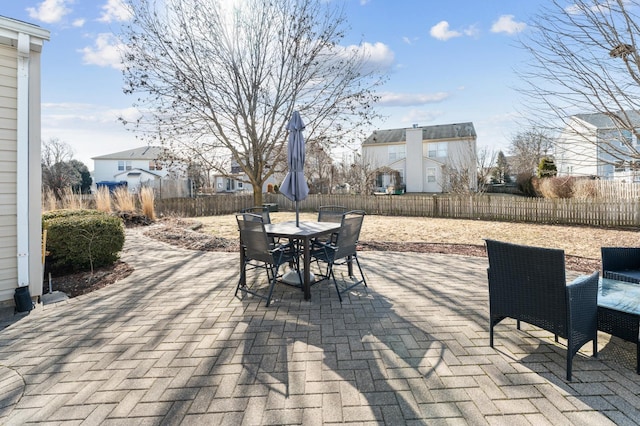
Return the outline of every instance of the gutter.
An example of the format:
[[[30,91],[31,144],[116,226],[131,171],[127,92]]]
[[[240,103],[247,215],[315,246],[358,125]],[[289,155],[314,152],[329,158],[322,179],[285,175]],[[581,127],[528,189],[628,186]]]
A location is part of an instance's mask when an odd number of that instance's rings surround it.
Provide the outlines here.
[[[30,35],[23,33],[19,33],[17,47],[17,166],[17,261],[18,287],[24,287],[29,286],[29,214],[29,68],[30,46]]]

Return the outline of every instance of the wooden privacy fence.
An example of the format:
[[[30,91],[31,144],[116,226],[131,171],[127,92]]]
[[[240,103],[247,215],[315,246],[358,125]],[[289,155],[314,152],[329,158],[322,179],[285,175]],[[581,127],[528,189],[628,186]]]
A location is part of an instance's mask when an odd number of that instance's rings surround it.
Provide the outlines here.
[[[407,194],[399,196],[327,195],[309,195],[305,200],[300,202],[300,211],[317,211],[321,205],[340,205],[352,210],[363,210],[368,214],[391,216],[413,216],[489,220],[548,224],[581,225],[603,227],[633,227],[640,226],[640,199],[609,200],[545,199],[498,195],[446,196],[415,195]],[[193,199],[170,199],[156,200],[156,209],[158,214],[191,217],[231,214],[253,205],[253,197],[249,195],[218,195]],[[293,211],[296,204],[279,194],[264,194],[263,203],[276,204],[279,211]]]

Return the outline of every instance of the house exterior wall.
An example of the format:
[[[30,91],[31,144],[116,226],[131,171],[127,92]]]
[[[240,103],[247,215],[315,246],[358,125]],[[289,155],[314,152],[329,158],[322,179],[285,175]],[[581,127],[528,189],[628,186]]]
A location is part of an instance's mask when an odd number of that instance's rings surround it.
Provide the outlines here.
[[[40,53],[45,40],[49,39],[49,32],[38,27],[0,16],[0,306],[13,303],[14,288],[27,285],[32,298],[42,295],[42,266],[41,191],[40,70]]]
[[[17,247],[17,127],[17,50],[11,47],[0,45],[0,301],[10,300],[13,296],[14,290],[17,285],[17,263],[16,259]]]
[[[586,124],[574,119],[562,132],[556,141],[555,146],[554,159],[558,172],[558,176],[594,176],[599,175],[598,170],[598,151],[596,143],[598,138],[596,129],[592,126]]]
[[[112,181],[116,180],[116,175],[121,174],[127,170],[119,170],[118,167],[119,161],[125,161],[125,166],[131,165],[131,169],[138,169],[148,171],[149,169],[149,159],[142,160],[130,159],[131,158],[119,160],[113,159],[94,159],[94,174],[93,172],[94,183],[105,181]],[[168,173],[165,167],[161,170],[154,170],[153,173],[161,177],[165,177]]]
[[[447,191],[449,187],[447,176],[447,168],[467,168],[469,173],[469,189],[477,190],[476,137],[470,138],[423,140],[423,127],[406,129],[406,140],[384,143],[366,144],[362,146],[364,161],[374,168],[388,167],[400,171],[403,177],[407,192],[430,192],[437,193]],[[429,157],[429,151],[434,148],[432,144],[443,144],[446,148],[446,153],[442,156]],[[404,146],[405,157],[401,159],[390,158],[390,152],[398,150],[397,146]]]

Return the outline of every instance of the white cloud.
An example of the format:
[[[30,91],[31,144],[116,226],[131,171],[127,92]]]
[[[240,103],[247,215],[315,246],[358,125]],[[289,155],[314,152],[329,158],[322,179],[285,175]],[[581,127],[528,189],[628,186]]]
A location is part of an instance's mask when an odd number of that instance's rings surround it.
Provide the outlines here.
[[[29,14],[29,17],[46,23],[53,23],[60,22],[64,16],[70,13],[71,9],[66,6],[74,2],[71,0],[44,0],[35,7],[31,7],[25,8]]]
[[[360,5],[365,5],[369,3],[371,1],[369,0],[360,0]]]
[[[125,49],[125,47],[112,33],[100,33],[97,37],[93,46],[88,46],[80,50],[83,55],[83,63],[90,65],[97,65],[103,67],[111,67],[117,69],[121,69],[122,67],[121,61],[122,53]]]
[[[83,27],[86,21],[86,20],[81,18],[73,21],[72,25],[75,27]]]
[[[527,24],[523,22],[516,22],[513,15],[503,15],[495,22],[494,22],[491,28],[491,32],[496,33],[506,33],[511,35],[519,33],[525,30],[527,26]]]
[[[354,55],[354,54],[362,57],[364,61],[363,67],[365,72],[373,70],[387,70],[391,68],[395,59],[395,54],[388,46],[381,42],[371,43],[366,42],[359,45],[351,45],[344,47],[338,47],[337,53],[346,56]]]
[[[430,29],[430,35],[435,38],[439,40],[446,41],[452,38],[463,36],[461,32],[450,30],[448,21],[441,21]]]
[[[477,25],[472,25],[470,26],[464,30],[464,34],[467,36],[472,37],[478,37],[480,33],[480,31]]]
[[[448,98],[450,94],[446,92],[439,92],[430,94],[396,93],[387,92],[385,93],[380,93],[380,97],[379,105],[384,106],[411,106],[422,105],[430,103],[438,103]]]
[[[129,7],[125,4],[123,0],[108,0],[106,4],[102,6],[103,13],[98,20],[99,22],[110,23],[115,21],[118,22],[128,21],[132,17],[132,13]]]

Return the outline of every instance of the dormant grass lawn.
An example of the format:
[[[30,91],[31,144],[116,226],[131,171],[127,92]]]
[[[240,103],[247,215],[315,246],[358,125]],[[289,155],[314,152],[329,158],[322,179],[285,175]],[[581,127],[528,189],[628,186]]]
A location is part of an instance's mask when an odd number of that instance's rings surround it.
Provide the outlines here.
[[[639,233],[635,230],[620,230],[580,227],[466,220],[413,217],[396,217],[367,215],[364,221],[360,241],[416,242],[482,245],[485,238],[501,240],[521,244],[563,249],[569,255],[600,259],[600,246],[640,246]],[[234,215],[197,218],[204,224],[204,231],[213,235],[228,238],[238,238],[238,233]],[[296,219],[294,212],[275,212],[271,213],[272,223]],[[300,220],[316,221],[317,213],[301,213]]]

